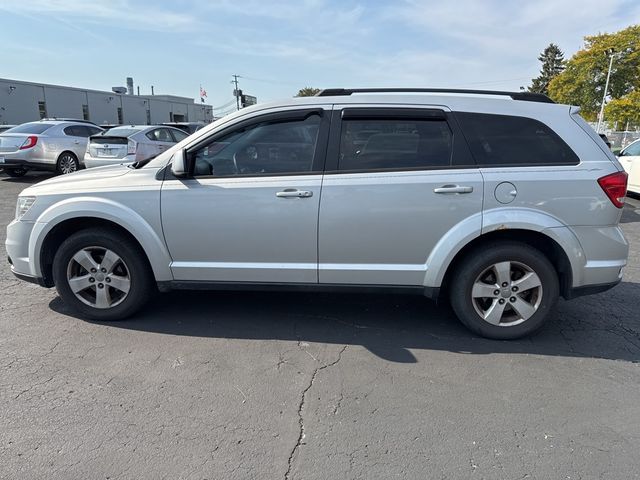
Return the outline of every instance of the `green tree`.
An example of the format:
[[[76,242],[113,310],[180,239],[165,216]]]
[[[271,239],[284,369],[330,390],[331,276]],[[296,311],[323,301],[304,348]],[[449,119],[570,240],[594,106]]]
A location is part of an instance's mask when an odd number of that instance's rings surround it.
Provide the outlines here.
[[[617,124],[618,129],[623,129],[627,127],[640,127],[640,90],[635,90],[621,98],[614,99],[607,104],[605,108],[605,117],[608,122],[613,125]]]
[[[560,48],[552,43],[543,50],[538,59],[542,64],[539,76],[533,79],[529,91],[531,92],[547,94],[550,81],[564,70],[564,54]]]
[[[608,96],[612,99],[621,99],[640,88],[640,25],[633,25],[618,32],[601,34],[585,37],[585,46],[566,62],[566,69],[550,81],[548,91],[551,98],[556,101],[580,106],[584,117],[589,120],[596,120],[602,101],[611,52],[615,52],[609,87]]]
[[[299,97],[303,97],[314,96],[322,90],[318,88],[309,87],[305,87],[305,88],[300,89],[297,95],[295,96]]]

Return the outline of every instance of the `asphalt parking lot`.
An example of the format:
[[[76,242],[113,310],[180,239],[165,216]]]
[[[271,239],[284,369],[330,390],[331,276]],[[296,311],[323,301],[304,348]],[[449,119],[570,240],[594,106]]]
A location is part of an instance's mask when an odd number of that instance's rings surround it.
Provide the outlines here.
[[[449,310],[420,297],[329,294],[177,292],[160,296],[139,317],[119,323],[99,324],[73,317],[54,292],[16,280],[5,263],[0,268],[0,479],[62,478],[67,479],[354,479],[359,478],[640,479],[640,201],[631,198],[623,213],[623,227],[632,248],[623,283],[606,293],[559,304],[556,318],[534,337],[504,343],[477,338],[460,326]],[[13,217],[19,190],[44,177],[32,173],[19,180],[0,175],[0,235]]]

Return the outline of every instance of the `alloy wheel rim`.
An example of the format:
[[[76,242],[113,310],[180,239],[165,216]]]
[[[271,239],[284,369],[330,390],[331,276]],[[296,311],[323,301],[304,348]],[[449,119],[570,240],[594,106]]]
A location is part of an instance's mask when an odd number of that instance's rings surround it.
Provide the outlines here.
[[[474,281],[471,293],[472,304],[477,314],[484,320],[493,325],[503,327],[510,327],[523,323],[532,317],[539,309],[543,295],[542,281],[533,269],[524,263],[511,261],[505,261],[493,264],[482,271]]]
[[[121,304],[128,296],[131,285],[129,269],[121,257],[111,250],[97,246],[91,246],[82,249],[75,253],[69,261],[67,268],[67,281],[70,288],[76,297],[85,304],[98,309],[109,309]]]
[[[68,155],[64,155],[60,160],[60,164],[61,170],[63,174],[67,174],[75,172],[77,170],[77,166],[75,160],[72,156]]]

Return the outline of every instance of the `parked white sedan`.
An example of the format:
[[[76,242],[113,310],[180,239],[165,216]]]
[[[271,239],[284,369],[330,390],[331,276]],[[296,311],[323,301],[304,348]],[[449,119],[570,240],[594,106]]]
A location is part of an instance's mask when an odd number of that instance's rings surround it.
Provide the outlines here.
[[[634,193],[640,194],[640,140],[636,140],[620,152],[619,160],[625,170],[629,174],[627,191]]]
[[[176,128],[161,126],[150,126],[146,125],[140,126],[131,125],[114,127],[98,135],[90,137],[84,159],[84,164],[86,168],[117,164],[139,162],[155,157],[188,136],[185,132]]]

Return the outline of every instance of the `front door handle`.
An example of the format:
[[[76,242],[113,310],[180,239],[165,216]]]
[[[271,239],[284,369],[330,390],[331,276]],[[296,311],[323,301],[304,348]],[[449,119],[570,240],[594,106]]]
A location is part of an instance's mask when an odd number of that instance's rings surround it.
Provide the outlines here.
[[[434,193],[441,194],[454,194],[473,193],[473,186],[446,185],[433,189]]]
[[[284,191],[276,192],[276,196],[280,198],[307,198],[312,197],[313,193],[312,191],[305,191],[294,189],[285,189]]]

